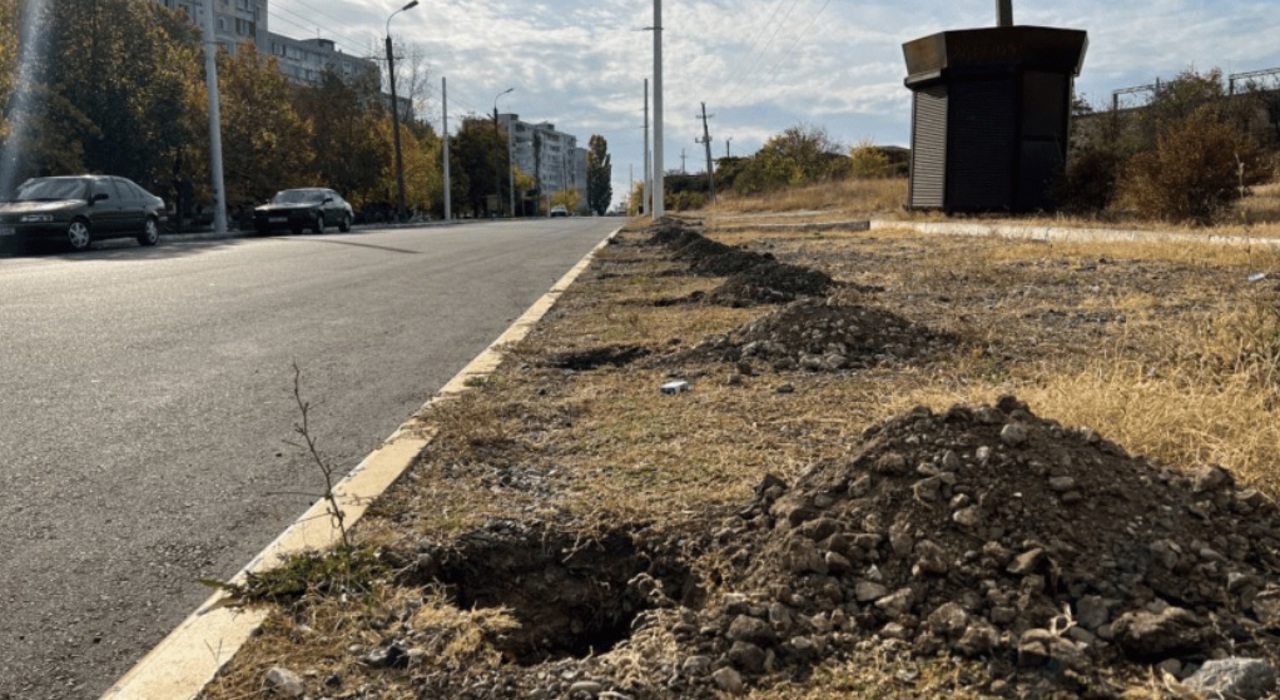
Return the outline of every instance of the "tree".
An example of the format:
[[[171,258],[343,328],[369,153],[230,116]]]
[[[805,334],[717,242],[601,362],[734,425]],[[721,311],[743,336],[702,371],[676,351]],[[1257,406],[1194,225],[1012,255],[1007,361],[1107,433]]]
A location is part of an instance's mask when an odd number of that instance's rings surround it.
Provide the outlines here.
[[[875,179],[888,177],[892,174],[890,161],[887,155],[869,139],[864,139],[850,151],[850,171],[853,176],[860,179]]]
[[[606,139],[599,135],[592,135],[589,140],[587,174],[587,200],[589,209],[598,215],[605,216],[612,201],[612,173],[611,160]]]
[[[376,76],[360,76],[350,79],[344,78],[332,70],[325,70],[318,85],[295,88],[297,113],[303,115],[309,126],[311,151],[314,155],[313,165],[317,181],[338,191],[358,208],[377,186],[388,152],[376,126],[378,120],[391,118],[382,107]]]
[[[846,177],[849,171],[849,159],[843,155],[844,147],[830,138],[825,128],[801,124],[789,128],[782,134],[770,138],[735,177],[735,189],[745,194],[749,194]]]
[[[505,152],[506,140],[495,132],[490,119],[471,114],[465,117],[456,135],[451,139],[451,180],[453,200],[460,210],[469,210],[472,216],[481,217],[488,212],[487,196],[500,194],[494,190],[495,182],[499,182],[498,174],[506,174],[495,166],[494,153],[500,149]]]
[[[222,126],[223,156],[228,205],[232,207],[261,203],[277,190],[292,187],[321,184],[314,173],[310,129],[294,108],[292,99],[294,88],[278,69],[274,57],[261,55],[251,45],[243,44],[233,56],[220,51],[218,68]]]
[[[194,26],[168,21],[172,13],[155,3],[126,0],[95,0],[89,3],[66,3],[45,18],[51,59],[44,63],[40,80],[46,87],[55,89],[67,102],[53,106],[66,112],[51,117],[70,129],[61,136],[81,143],[85,169],[124,175],[151,189],[166,182],[179,151],[191,137],[185,116],[191,84],[199,80],[198,46]]]

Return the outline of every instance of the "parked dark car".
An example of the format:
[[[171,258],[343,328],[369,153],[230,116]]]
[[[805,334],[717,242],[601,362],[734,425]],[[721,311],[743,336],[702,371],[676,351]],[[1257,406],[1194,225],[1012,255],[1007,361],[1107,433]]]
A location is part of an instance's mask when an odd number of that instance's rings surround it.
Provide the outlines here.
[[[274,230],[286,229],[297,235],[307,228],[318,234],[324,233],[328,225],[335,225],[343,233],[350,230],[354,216],[351,205],[332,189],[322,188],[298,188],[284,190],[275,194],[269,202],[254,209],[254,227],[259,234],[266,234]]]
[[[33,178],[25,181],[12,196],[0,203],[0,238],[14,237],[21,242],[53,239],[62,241],[77,251],[87,249],[93,240],[128,237],[135,237],[141,245],[152,246],[158,242],[161,223],[167,218],[163,200],[123,177],[100,175],[79,175]]]

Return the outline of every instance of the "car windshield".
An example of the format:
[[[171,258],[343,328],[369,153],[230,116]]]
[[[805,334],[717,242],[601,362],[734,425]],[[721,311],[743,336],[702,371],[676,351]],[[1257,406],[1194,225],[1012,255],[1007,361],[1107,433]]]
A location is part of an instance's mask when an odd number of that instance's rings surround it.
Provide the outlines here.
[[[324,197],[323,192],[318,190],[307,190],[299,189],[297,190],[287,190],[279,192],[273,197],[271,201],[276,204],[299,203],[307,203],[322,202]]]
[[[87,181],[82,179],[74,178],[49,178],[29,180],[22,184],[14,194],[13,201],[48,201],[72,199],[84,199]]]

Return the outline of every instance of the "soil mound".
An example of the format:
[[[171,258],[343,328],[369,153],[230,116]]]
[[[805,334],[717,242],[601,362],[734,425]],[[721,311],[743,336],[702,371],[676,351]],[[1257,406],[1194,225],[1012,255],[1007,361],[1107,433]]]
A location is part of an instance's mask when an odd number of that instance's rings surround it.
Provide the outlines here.
[[[958,342],[952,337],[927,328],[886,310],[833,299],[804,298],[786,305],[726,335],[715,338],[693,349],[690,353],[736,362],[760,361],[779,371],[801,368],[812,371],[835,371],[867,368],[878,365],[926,360],[946,352]]]
[[[801,296],[822,295],[836,283],[827,275],[816,270],[778,262],[772,254],[756,252],[730,246],[710,239],[676,222],[664,221],[655,227],[648,243],[672,249],[675,259],[689,262],[691,272],[702,275],[730,277],[725,284],[708,294],[705,300],[711,303],[744,306],[760,303],[782,303],[792,301]]]
[[[790,488],[773,478],[761,486],[756,503],[742,514],[747,530],[764,534],[738,587],[747,592],[741,605],[722,611],[717,653],[744,659],[744,642],[779,664],[802,664],[865,636],[927,657],[941,651],[988,660],[996,677],[1017,677],[1016,685],[996,689],[1021,696],[1104,688],[1110,675],[1158,662],[1185,675],[1207,659],[1230,655],[1276,657],[1280,627],[1280,541],[1276,537],[1277,508],[1254,490],[1237,488],[1228,472],[1208,467],[1189,477],[1129,455],[1089,430],[1072,430],[1032,415],[1025,405],[1008,396],[993,407],[957,407],[939,415],[922,408],[867,430],[864,443],[849,462],[820,464]],[[736,663],[747,674],[761,668]]]
[[[835,285],[831,277],[820,271],[784,263],[773,262],[757,265],[743,272],[732,275],[719,287],[707,294],[706,302],[738,307],[759,304],[774,304],[791,302],[802,296],[821,296]]]

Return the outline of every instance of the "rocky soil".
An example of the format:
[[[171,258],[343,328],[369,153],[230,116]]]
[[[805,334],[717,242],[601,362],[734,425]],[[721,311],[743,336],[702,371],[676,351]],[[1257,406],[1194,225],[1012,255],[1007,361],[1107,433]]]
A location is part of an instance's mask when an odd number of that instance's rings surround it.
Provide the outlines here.
[[[718,698],[804,681],[831,664],[885,665],[899,678],[904,697],[928,664],[953,664],[956,690],[980,696],[1029,698],[1116,697],[1148,678],[1187,697],[1261,698],[1275,691],[1280,634],[1280,511],[1270,499],[1214,466],[1189,474],[1135,455],[1092,430],[1067,428],[1009,395],[992,405],[958,405],[940,413],[922,407],[870,426],[837,458],[813,463],[799,479],[764,478],[750,502],[690,516],[678,539],[653,523],[619,523],[607,533],[586,538],[571,523],[543,519],[495,521],[463,537],[396,548],[387,554],[406,587],[441,591],[461,609],[507,609],[522,625],[482,632],[506,663],[434,663],[443,643],[439,631],[414,621],[416,601],[381,625],[378,642],[361,652],[361,664],[403,674],[419,698]],[[602,347],[595,355],[549,358],[550,365],[580,371],[641,361],[669,366],[704,360],[734,363],[742,373],[845,373],[940,360],[963,341],[879,307],[860,289],[811,270],[710,240],[688,227],[668,222],[636,246],[665,249],[693,273],[728,278],[716,291],[679,303],[770,307],[736,331],[661,356],[635,348]],[[262,682],[278,695],[341,698],[381,697],[377,684],[352,687],[281,666]]]

